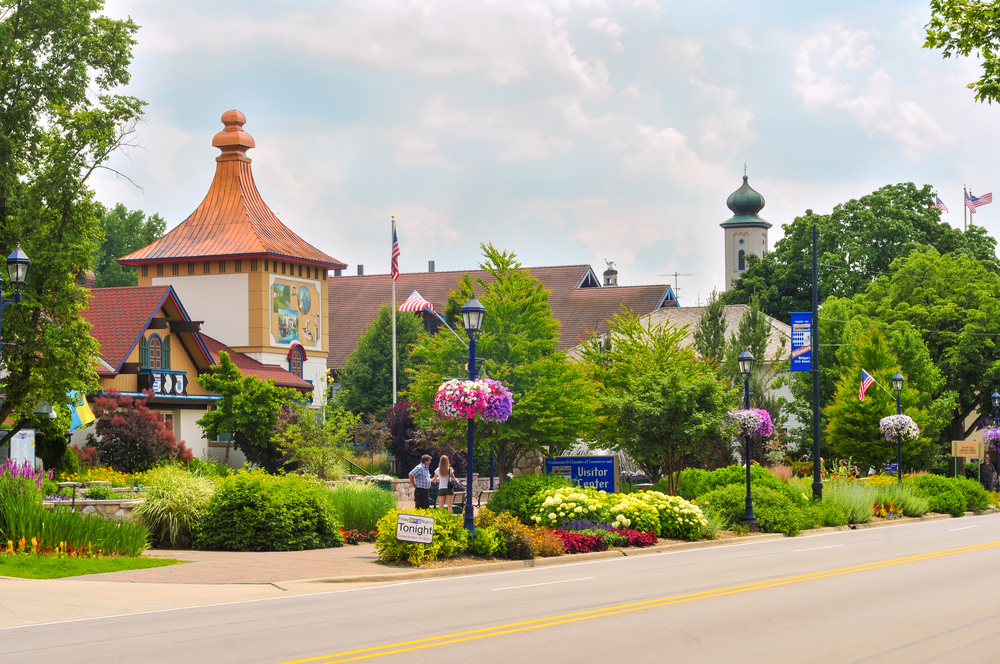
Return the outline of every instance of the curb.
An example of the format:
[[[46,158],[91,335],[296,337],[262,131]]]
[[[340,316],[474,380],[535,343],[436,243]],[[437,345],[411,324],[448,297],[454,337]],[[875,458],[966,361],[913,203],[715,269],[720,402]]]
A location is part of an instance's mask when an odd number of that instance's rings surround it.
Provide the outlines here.
[[[416,580],[462,576],[571,564],[575,562],[650,555],[672,551],[713,548],[738,542],[743,544],[788,538],[780,533],[773,533],[724,539],[674,543],[634,549],[620,549],[517,561],[504,561],[456,567],[417,570],[393,574],[379,574],[310,578],[281,582],[342,583],[369,583]],[[795,537],[808,537],[838,532],[894,526],[907,523],[928,522],[957,518],[947,514],[933,514],[919,517],[906,517],[874,523],[855,524],[846,526],[817,528],[802,532]],[[997,513],[992,512],[966,512],[963,516],[981,516]]]

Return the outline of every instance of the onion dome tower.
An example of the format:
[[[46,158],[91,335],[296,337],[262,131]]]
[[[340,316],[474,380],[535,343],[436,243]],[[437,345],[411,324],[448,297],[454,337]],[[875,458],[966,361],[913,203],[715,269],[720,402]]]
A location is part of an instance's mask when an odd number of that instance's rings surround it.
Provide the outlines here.
[[[733,213],[732,218],[720,224],[724,231],[725,265],[726,291],[730,290],[734,281],[740,277],[747,267],[747,257],[750,253],[762,258],[767,253],[767,230],[773,225],[757,215],[765,205],[764,197],[748,185],[748,178],[745,172],[742,186],[730,195],[727,200],[727,205]]]

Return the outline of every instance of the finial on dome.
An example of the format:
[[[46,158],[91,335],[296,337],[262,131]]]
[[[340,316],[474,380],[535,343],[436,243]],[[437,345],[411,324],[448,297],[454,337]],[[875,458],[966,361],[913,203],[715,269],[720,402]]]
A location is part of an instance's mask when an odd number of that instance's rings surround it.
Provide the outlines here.
[[[247,149],[255,147],[254,139],[242,129],[246,121],[245,115],[237,110],[233,109],[224,113],[220,119],[226,127],[213,138],[212,145],[219,148],[223,152],[216,161],[243,160],[250,161],[246,156]]]
[[[736,216],[745,215],[755,215],[761,211],[765,205],[764,198],[756,191],[749,186],[746,171],[746,163],[744,167],[743,183],[741,187],[730,195],[727,200],[727,206]]]

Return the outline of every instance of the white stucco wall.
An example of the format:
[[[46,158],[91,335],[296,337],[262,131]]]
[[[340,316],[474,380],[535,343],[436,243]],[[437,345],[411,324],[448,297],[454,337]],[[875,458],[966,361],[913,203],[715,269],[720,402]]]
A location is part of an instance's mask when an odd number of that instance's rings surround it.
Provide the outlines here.
[[[249,342],[249,290],[247,273],[231,274],[197,275],[170,277],[156,277],[151,280],[153,285],[172,285],[191,320],[204,321],[201,331],[229,346],[247,346]]]

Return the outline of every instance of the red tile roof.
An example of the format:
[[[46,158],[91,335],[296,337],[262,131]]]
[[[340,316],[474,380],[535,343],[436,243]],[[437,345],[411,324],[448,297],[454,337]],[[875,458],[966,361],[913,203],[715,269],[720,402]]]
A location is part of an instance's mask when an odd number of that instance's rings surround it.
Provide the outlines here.
[[[246,151],[255,145],[252,137],[242,130],[246,116],[232,109],[221,117],[226,128],[215,136],[212,145],[220,148],[223,154],[216,158],[217,166],[215,177],[206,196],[196,211],[183,222],[158,240],[147,246],[119,259],[119,264],[128,265],[176,260],[234,257],[274,257],[294,259],[332,269],[343,269],[346,265],[304,241],[281,222],[264,202],[255,185],[251,169],[251,160],[246,157]]]
[[[574,348],[591,330],[606,331],[607,320],[620,311],[623,304],[639,314],[650,313],[660,307],[669,290],[668,285],[600,287],[578,288],[590,275],[588,283],[600,284],[589,265],[570,265],[527,268],[550,290],[550,303],[554,316],[561,324],[559,349]],[[356,348],[358,339],[377,314],[380,307],[391,300],[391,282],[388,275],[364,275],[331,278],[327,281],[329,290],[329,321],[330,349],[327,361],[328,367],[336,370],[342,368],[347,356]],[[402,303],[415,289],[443,315],[449,292],[456,289],[458,280],[467,272],[473,277],[489,282],[493,279],[483,270],[409,273],[400,274],[396,289],[397,301]]]
[[[295,376],[279,366],[262,363],[242,353],[235,351],[218,341],[202,333],[201,337],[209,351],[214,363],[218,364],[221,350],[229,353],[231,359],[244,375],[252,375],[263,380],[273,379],[277,386],[291,388],[303,391],[313,391],[313,385],[309,382]]]
[[[101,345],[101,359],[117,372],[148,326],[150,321],[172,290],[170,286],[149,286],[145,287],[119,287],[91,289],[91,298],[82,315],[92,325],[91,334]]]

